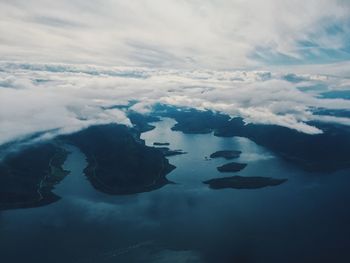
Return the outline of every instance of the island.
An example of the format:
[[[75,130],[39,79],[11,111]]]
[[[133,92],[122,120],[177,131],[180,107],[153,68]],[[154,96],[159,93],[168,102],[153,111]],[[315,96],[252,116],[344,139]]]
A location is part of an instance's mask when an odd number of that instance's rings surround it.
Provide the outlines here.
[[[163,155],[167,157],[177,155],[185,154],[188,152],[185,152],[179,149],[175,150],[172,150],[167,147],[157,147],[156,149],[160,150],[163,154]]]
[[[228,160],[240,157],[241,151],[231,150],[220,150],[215,152],[210,155],[210,158],[220,158],[220,157],[224,158]]]
[[[171,144],[167,142],[161,143],[163,142],[154,142],[153,145],[156,146],[168,146]]]
[[[230,177],[219,178],[208,180],[203,182],[204,184],[208,184],[211,189],[223,189],[227,188],[242,189],[256,189],[265,187],[270,186],[276,186],[281,184],[287,181],[287,179],[278,179],[267,177],[249,177],[237,176],[234,176]]]
[[[220,172],[238,172],[244,169],[247,165],[248,164],[242,163],[230,162],[232,163],[228,163],[221,166],[217,167],[217,170]]]
[[[167,184],[171,183],[165,176],[175,168],[165,157],[164,150],[154,147],[146,146],[143,140],[141,140],[139,131],[123,125],[114,124],[96,125],[70,135],[63,136],[60,138],[78,147],[86,156],[88,164],[84,171],[84,173],[93,186],[98,190],[111,195],[125,195],[151,191],[159,188]]]

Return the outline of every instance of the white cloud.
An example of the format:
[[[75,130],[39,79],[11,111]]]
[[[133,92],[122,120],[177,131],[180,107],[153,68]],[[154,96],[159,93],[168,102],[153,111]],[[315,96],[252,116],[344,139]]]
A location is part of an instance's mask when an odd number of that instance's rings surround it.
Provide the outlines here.
[[[334,0],[297,0],[291,1],[269,0],[216,0],[148,0],[140,1],[116,0],[98,0],[94,1],[72,0],[51,1],[43,0],[14,0],[10,1],[0,0],[0,57],[9,60],[24,60],[34,62],[51,62],[84,63],[125,66],[145,66],[175,68],[244,68],[258,65],[251,54],[257,55],[262,59],[270,60],[274,56],[280,54],[301,60],[306,49],[315,54],[322,48],[336,50],[344,48],[348,43],[350,12],[350,5],[348,1]],[[334,25],[338,25],[346,32],[334,34],[328,33],[327,28]],[[300,46],[300,42],[311,43],[319,48],[311,48],[307,46]]]
[[[143,113],[148,112],[153,104],[160,102],[174,105],[213,110],[226,113],[232,116],[241,116],[248,122],[267,124],[275,124],[311,134],[315,134],[323,131],[310,125],[308,121],[326,121],[350,125],[349,119],[314,115],[311,110],[315,108],[336,109],[350,109],[350,101],[341,99],[323,99],[312,93],[304,93],[297,88],[300,83],[292,83],[283,79],[284,73],[274,72],[246,71],[221,71],[199,70],[193,71],[135,68],[124,68],[55,64],[0,63],[0,144],[8,142],[38,132],[47,132],[42,135],[48,137],[63,133],[67,133],[79,130],[90,125],[115,122],[130,125],[125,113],[121,110],[115,109],[105,109],[109,106],[126,104],[131,100],[139,100],[132,108]],[[310,75],[304,74],[302,84],[311,85],[322,82],[328,89],[337,89],[337,85],[344,80],[340,78],[320,75]]]

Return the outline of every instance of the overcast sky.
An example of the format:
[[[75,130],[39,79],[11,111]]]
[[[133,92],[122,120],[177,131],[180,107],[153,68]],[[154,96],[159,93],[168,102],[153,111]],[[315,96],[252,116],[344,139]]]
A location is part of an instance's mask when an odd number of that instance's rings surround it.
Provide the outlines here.
[[[345,117],[321,116],[313,114],[316,108],[350,110],[350,101],[342,98],[322,98],[322,92],[350,91],[350,0],[169,0],[93,0],[62,0],[58,1],[38,0],[0,0],[0,145],[39,132],[48,138],[61,133],[69,133],[94,124],[115,122],[130,125],[126,113],[120,110],[105,110],[104,106],[126,104],[130,100],[139,100],[133,109],[140,112],[147,112],[155,102],[214,110],[241,117],[247,122],[279,125],[310,134],[318,134],[324,132],[313,125],[309,121],[332,122],[350,126],[350,119]]]
[[[0,0],[0,58],[8,60],[22,60],[34,62],[56,62],[85,63],[105,65],[181,68],[196,67],[218,69],[246,68],[269,64],[290,64],[323,63],[350,59],[350,0],[294,0],[290,1],[274,0],[98,0],[91,1],[81,0],[62,0],[58,1],[40,0]]]

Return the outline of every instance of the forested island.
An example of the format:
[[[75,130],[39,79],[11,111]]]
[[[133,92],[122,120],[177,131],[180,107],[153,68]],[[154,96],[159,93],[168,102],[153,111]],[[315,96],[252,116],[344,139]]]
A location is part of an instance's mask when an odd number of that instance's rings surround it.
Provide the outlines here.
[[[68,142],[78,147],[87,156],[88,166],[85,168],[84,173],[95,188],[103,192],[110,194],[131,194],[149,191],[159,188],[171,182],[165,176],[176,167],[169,163],[161,150],[153,147],[146,146],[143,141],[139,139],[139,133],[123,125],[110,124],[106,125],[93,126],[74,134],[64,137]]]
[[[239,158],[242,152],[241,151],[231,150],[220,150],[215,152],[210,155],[210,158],[220,158],[220,157],[224,158],[228,160],[236,158]]]
[[[242,163],[230,162],[232,163],[228,163],[221,166],[217,167],[217,170],[220,172],[238,172],[244,169],[247,165],[248,164]]]
[[[19,151],[15,151],[7,155],[0,163],[0,210],[19,208],[29,208],[49,204],[61,199],[52,192],[54,186],[60,182],[69,172],[64,170],[62,166],[68,154],[68,152],[54,143],[40,143],[23,149]]]
[[[236,176],[232,176],[230,177],[219,178],[208,180],[203,182],[204,184],[208,184],[210,188],[215,189],[233,188],[236,189],[256,189],[265,187],[270,186],[276,186],[281,184],[287,181],[287,179],[278,179],[267,177],[250,177]]]

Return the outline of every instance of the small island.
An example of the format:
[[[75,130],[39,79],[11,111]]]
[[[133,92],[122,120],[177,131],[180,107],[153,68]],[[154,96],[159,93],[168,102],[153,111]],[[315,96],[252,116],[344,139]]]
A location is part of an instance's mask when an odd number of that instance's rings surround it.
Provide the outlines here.
[[[210,155],[210,158],[220,158],[220,157],[224,158],[228,160],[240,157],[241,151],[231,150],[220,150],[215,152]]]
[[[167,147],[157,147],[156,149],[160,150],[165,157],[173,156],[178,155],[185,154],[188,152],[185,152],[179,149],[175,150],[172,150]]]
[[[154,142],[153,145],[156,146],[168,146],[171,144],[167,142]]]
[[[230,162],[232,163],[228,163],[221,166],[217,167],[217,170],[220,172],[238,172],[244,169],[247,165],[248,164],[242,163]]]
[[[208,180],[203,182],[204,184],[208,184],[211,189],[223,189],[227,188],[242,189],[256,189],[271,186],[276,186],[281,184],[287,181],[287,179],[277,179],[269,177],[247,177],[237,176],[233,176],[231,177],[227,177]]]

